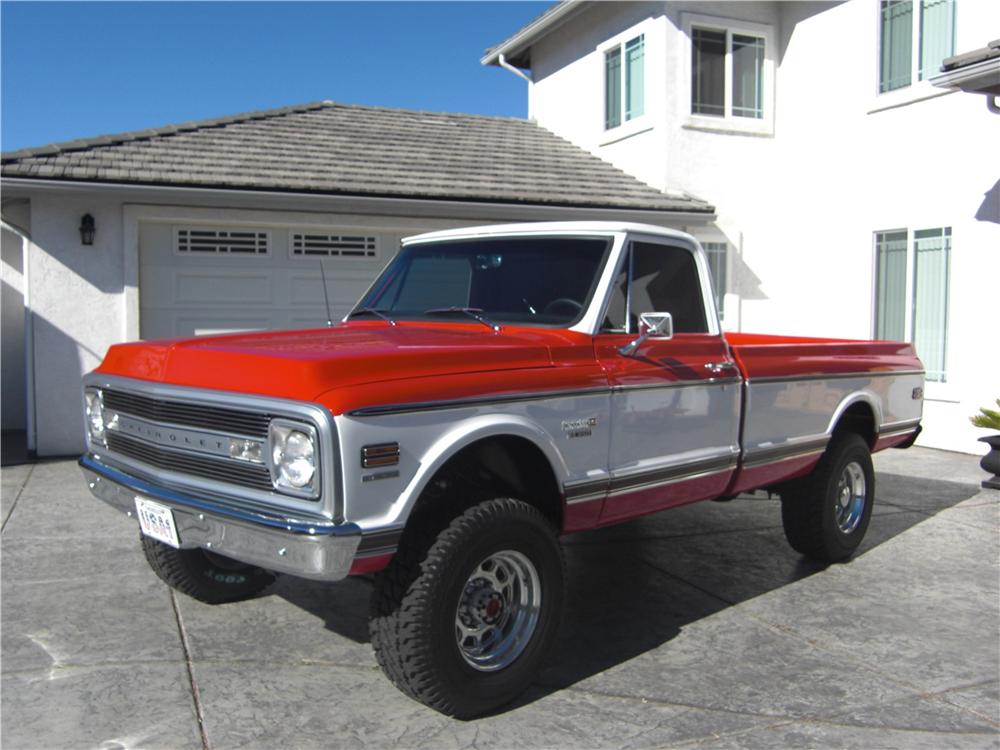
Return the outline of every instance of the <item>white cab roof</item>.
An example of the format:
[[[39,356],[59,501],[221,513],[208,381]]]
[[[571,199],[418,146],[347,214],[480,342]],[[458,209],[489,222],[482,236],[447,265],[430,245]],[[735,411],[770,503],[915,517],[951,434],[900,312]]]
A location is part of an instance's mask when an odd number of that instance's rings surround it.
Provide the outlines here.
[[[694,241],[691,235],[680,231],[659,226],[639,223],[603,221],[574,221],[572,222],[536,222],[501,224],[467,227],[431,232],[407,237],[402,240],[403,244],[462,239],[480,238],[488,236],[515,235],[563,234],[582,235],[609,235],[629,233],[651,235]]]

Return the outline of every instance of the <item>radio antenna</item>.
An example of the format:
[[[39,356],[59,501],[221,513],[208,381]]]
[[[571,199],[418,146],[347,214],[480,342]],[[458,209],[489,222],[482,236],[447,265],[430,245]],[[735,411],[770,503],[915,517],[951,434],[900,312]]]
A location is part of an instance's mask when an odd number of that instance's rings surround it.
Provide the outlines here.
[[[321,259],[319,263],[321,273],[323,292],[327,317],[327,326],[332,328],[332,317],[328,295],[324,267]]]

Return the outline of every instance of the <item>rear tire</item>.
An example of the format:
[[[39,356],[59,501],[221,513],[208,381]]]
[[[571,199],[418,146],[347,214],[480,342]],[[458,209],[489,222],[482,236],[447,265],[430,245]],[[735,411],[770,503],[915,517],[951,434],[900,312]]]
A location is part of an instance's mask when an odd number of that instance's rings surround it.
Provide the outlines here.
[[[563,559],[554,528],[536,508],[516,499],[498,498],[476,504],[448,522],[438,534],[431,517],[415,518],[390,566],[377,576],[370,617],[370,636],[378,662],[389,679],[404,693],[438,711],[461,719],[474,718],[509,702],[528,687],[546,655],[556,632],[563,601]]]
[[[275,580],[275,575],[267,570],[200,549],[178,549],[141,534],[141,544],[149,565],[159,578],[176,590],[193,598],[209,604],[218,604],[246,600],[258,594]]]
[[[807,557],[826,563],[841,561],[851,556],[864,538],[871,516],[875,493],[875,481],[870,452],[867,443],[858,434],[846,432],[834,435],[821,459],[810,475],[788,487],[782,494],[782,519],[786,537],[793,548]]]

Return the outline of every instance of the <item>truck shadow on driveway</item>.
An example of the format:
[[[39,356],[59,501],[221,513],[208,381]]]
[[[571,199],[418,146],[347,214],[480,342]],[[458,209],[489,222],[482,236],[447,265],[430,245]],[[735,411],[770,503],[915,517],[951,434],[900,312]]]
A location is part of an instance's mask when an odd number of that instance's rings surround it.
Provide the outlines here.
[[[781,525],[779,500],[760,496],[743,496],[726,503],[706,502],[667,511],[609,528],[574,534],[563,539],[567,568],[567,599],[556,647],[533,688],[504,712],[564,688],[659,647],[676,637],[683,627],[725,609],[807,577],[827,567],[804,558],[787,545]],[[867,534],[857,557],[933,515],[976,494],[977,486],[879,473],[876,505]],[[366,620],[371,579],[352,579],[330,586],[285,577],[271,591],[323,620],[330,631],[361,644],[368,641]]]

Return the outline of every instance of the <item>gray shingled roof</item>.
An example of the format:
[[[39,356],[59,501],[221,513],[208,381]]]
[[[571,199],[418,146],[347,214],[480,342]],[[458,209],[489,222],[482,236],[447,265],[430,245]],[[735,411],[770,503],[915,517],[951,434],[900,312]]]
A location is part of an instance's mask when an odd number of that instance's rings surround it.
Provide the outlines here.
[[[1000,39],[996,39],[988,43],[986,47],[981,48],[947,58],[942,61],[941,70],[946,72],[965,67],[988,60],[1000,57]]]
[[[680,191],[664,194],[528,120],[418,111],[320,102],[128,133],[77,140],[2,154],[2,177],[13,178],[300,192],[330,194],[678,211],[713,212],[711,205]]]

